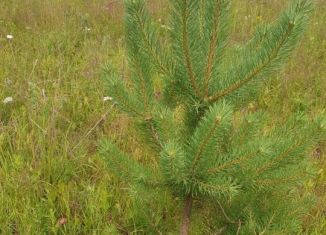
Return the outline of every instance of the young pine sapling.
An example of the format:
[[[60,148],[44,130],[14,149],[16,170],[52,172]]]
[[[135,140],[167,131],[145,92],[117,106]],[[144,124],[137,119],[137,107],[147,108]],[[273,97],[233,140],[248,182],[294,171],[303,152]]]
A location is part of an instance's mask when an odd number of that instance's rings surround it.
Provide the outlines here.
[[[274,23],[260,25],[253,36],[245,45],[235,46],[229,44],[230,0],[171,0],[169,5],[170,15],[170,24],[162,29],[151,17],[146,8],[144,0],[125,0],[126,14],[125,18],[128,61],[130,72],[129,80],[123,80],[117,74],[107,73],[105,79],[108,95],[112,96],[118,107],[129,115],[139,131],[139,135],[153,151],[153,161],[149,164],[144,164],[122,152],[113,141],[102,141],[101,153],[110,170],[130,185],[138,185],[134,188],[146,188],[163,192],[168,191],[176,198],[183,198],[183,213],[180,219],[180,234],[185,235],[190,232],[191,211],[194,205],[206,202],[218,206],[219,228],[211,228],[226,234],[293,234],[300,229],[300,217],[308,208],[307,199],[299,195],[297,189],[311,174],[311,165],[306,155],[308,150],[321,138],[323,126],[320,120],[310,120],[301,113],[295,113],[287,120],[273,120],[266,111],[252,110],[248,108],[259,94],[266,79],[280,69],[297,44],[307,24],[311,6],[310,0],[294,0]]]

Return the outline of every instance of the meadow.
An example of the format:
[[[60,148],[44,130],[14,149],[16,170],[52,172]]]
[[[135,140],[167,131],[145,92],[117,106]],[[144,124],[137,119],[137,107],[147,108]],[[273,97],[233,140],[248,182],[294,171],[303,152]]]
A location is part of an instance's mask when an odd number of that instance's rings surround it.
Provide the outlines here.
[[[101,139],[108,137],[113,138],[121,144],[127,152],[133,152],[135,157],[141,159],[147,154],[140,151],[138,139],[134,135],[135,131],[128,118],[117,111],[104,89],[102,77],[103,68],[108,65],[113,66],[124,75],[128,74],[125,54],[122,1],[106,0],[23,0],[1,0],[0,8],[0,234],[142,234],[138,227],[132,223],[135,211],[129,210],[130,202],[125,192],[126,185],[111,175],[98,155],[98,144]],[[292,57],[283,70],[267,83],[264,91],[256,103],[252,103],[250,108],[267,110],[279,118],[285,118],[292,112],[300,110],[312,116],[319,115],[326,115],[326,4],[325,0],[315,0],[315,7],[307,32]],[[274,20],[288,0],[233,0],[232,44],[240,43],[248,39],[257,25],[262,22]],[[320,143],[309,156],[318,168],[318,173],[313,181],[307,182],[305,192],[317,195],[316,206],[303,220],[302,234],[326,234],[326,141]],[[148,6],[163,31],[167,23],[166,12],[168,5],[166,0],[151,0]],[[160,234],[160,228],[164,222],[153,211],[152,227],[156,234]],[[173,216],[165,226],[175,227]]]

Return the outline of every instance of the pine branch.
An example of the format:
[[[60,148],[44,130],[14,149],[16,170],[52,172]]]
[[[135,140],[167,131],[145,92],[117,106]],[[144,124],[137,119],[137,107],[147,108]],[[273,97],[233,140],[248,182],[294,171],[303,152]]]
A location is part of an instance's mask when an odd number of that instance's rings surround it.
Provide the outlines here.
[[[164,108],[158,108],[153,115],[153,124],[156,130],[157,136],[157,137],[160,141],[162,144],[166,143],[172,139],[175,139],[176,141],[180,141],[182,142],[185,130],[184,125],[184,115],[183,113],[184,111],[182,107],[178,107],[173,110],[173,111],[170,109],[166,107]]]
[[[267,225],[265,227],[263,231],[258,234],[259,235],[264,235],[269,228],[270,227],[272,226],[272,221],[274,220],[275,214],[274,212],[273,214],[269,220]]]
[[[225,134],[229,130],[230,126],[231,115],[232,115],[231,107],[225,103],[216,104],[210,108],[208,112],[200,121],[189,143],[187,152],[189,156],[187,161],[191,177],[194,177],[194,173],[198,173],[198,167],[199,161],[205,165],[205,168],[209,166],[210,162],[215,158],[215,153],[219,147],[219,141],[222,140]]]
[[[290,153],[291,155],[291,152],[303,144],[302,141],[291,146],[279,155],[271,160],[271,161],[266,164],[262,166],[256,170],[257,174],[258,175],[265,171],[269,168],[276,164],[277,164],[284,159],[289,156]]]
[[[220,165],[220,166],[208,169],[207,172],[211,174],[215,174],[222,171],[227,168],[231,168],[235,166],[236,165],[241,164],[241,163],[257,156],[260,152],[261,151],[257,151],[250,153],[242,157],[234,159],[230,161],[228,161]]]
[[[146,120],[149,126],[149,127],[152,137],[154,140],[157,146],[161,148],[159,149],[163,149],[163,146],[162,141],[161,141],[157,131],[155,127],[155,125],[154,121],[152,117],[150,117],[150,118]]]
[[[217,182],[213,181],[212,182],[208,181],[201,181],[197,179],[193,179],[189,182],[192,184],[192,196],[198,196],[202,195],[207,196],[213,198],[218,198],[222,196],[232,198],[230,197],[234,196],[238,191],[239,186],[230,181],[225,179],[224,180],[220,179]]]
[[[305,178],[306,174],[302,173],[294,175],[292,175],[288,176],[284,178],[280,178],[264,179],[260,179],[256,180],[257,185],[262,186],[266,186],[270,188],[275,186],[278,187],[281,185],[285,185],[285,184],[289,185],[290,182],[294,182],[296,183]]]
[[[184,58],[187,70],[188,75],[191,82],[191,84],[196,96],[199,97],[201,96],[199,89],[197,85],[195,76],[190,56],[189,48],[188,35],[188,24],[189,10],[188,1],[190,0],[183,0],[183,4],[184,6],[182,14],[182,46],[183,48]]]
[[[206,67],[204,76],[205,78],[204,82],[205,92],[205,97],[209,96],[208,95],[209,80],[211,79],[214,62],[214,59],[216,55],[218,43],[217,41],[218,35],[218,27],[220,26],[219,22],[222,8],[222,0],[218,0],[215,4],[214,14],[213,19],[213,23],[211,31],[211,36],[209,44],[209,48],[207,57],[206,62]]]
[[[176,191],[182,191],[184,187],[187,182],[184,166],[185,154],[183,150],[183,149],[178,142],[171,140],[171,141],[164,145],[163,149],[160,155],[160,164],[162,172],[166,179],[168,183],[174,187],[176,187]]]
[[[159,46],[158,37],[154,29],[150,29],[152,28],[149,15],[145,8],[145,4],[142,2],[141,4],[137,5],[137,7],[135,13],[135,24],[138,25],[139,30],[141,34],[144,44],[144,48],[148,54],[149,56],[149,60],[154,63],[155,66],[159,71],[167,76],[172,76],[173,72],[169,69],[167,65],[162,59],[159,55],[163,55],[162,51],[158,50]]]
[[[141,87],[141,92],[140,94],[142,95],[144,107],[145,111],[147,111],[149,106],[149,101],[150,99],[147,94],[149,94],[146,91],[147,84],[145,80],[145,76],[143,71],[140,68],[141,65],[139,63],[138,66],[136,64],[135,69],[137,72],[137,74],[140,79],[140,85],[141,83],[140,89]]]
[[[231,93],[236,93],[233,98],[239,98],[238,94],[242,92],[244,96],[248,97],[248,91],[254,91],[261,83],[261,79],[251,82],[252,81],[259,76],[266,76],[280,68],[282,64],[288,57],[290,53],[295,47],[304,29],[307,22],[308,14],[311,10],[311,6],[310,1],[304,0],[296,0],[279,18],[275,23],[267,27],[260,27],[257,31],[256,35],[240,54],[239,53],[233,54],[233,59],[239,61],[239,65],[235,65],[231,57],[231,63],[224,64],[225,71],[222,71],[222,80],[216,80],[213,88],[221,91],[206,98],[205,101],[210,102],[215,102],[223,97],[231,95]],[[239,89],[245,86],[246,85],[247,90]],[[236,100],[240,102],[241,98]]]
[[[103,78],[105,82],[106,88],[108,93],[114,100],[121,109],[126,112],[130,114],[138,117],[142,117],[144,108],[143,106],[133,94],[131,94],[125,86],[122,80],[115,74],[105,74]]]
[[[260,66],[255,67],[244,79],[241,79],[227,88],[220,92],[207,98],[206,101],[209,102],[215,102],[225,96],[226,96],[246,84],[254,78],[266,67],[277,57],[282,47],[286,44],[287,40],[291,33],[294,26],[294,22],[289,22],[287,29],[285,33],[279,42],[276,48],[272,51],[271,55],[267,57],[267,60],[263,62]]]
[[[203,38],[204,37],[205,23],[204,25],[205,13],[206,13],[205,10],[207,1],[205,0],[200,0],[200,4],[199,17],[199,24],[200,22],[199,28],[199,32],[201,37]]]
[[[213,125],[210,129],[210,130],[206,136],[203,140],[199,147],[198,151],[193,162],[191,170],[191,174],[192,176],[194,172],[196,167],[197,166],[199,161],[202,156],[203,151],[207,144],[211,139],[214,135],[217,128],[221,121],[221,117],[219,116],[217,116]]]
[[[137,15],[138,9],[145,3],[141,0],[135,1],[126,1],[126,9],[127,13],[125,21],[126,23],[126,30],[128,33],[126,38],[126,42],[128,47],[129,56],[129,60],[132,71],[131,78],[136,89],[136,92],[142,101],[145,109],[147,112],[151,104],[154,91],[152,81],[152,70],[150,62],[145,52],[144,54],[142,36],[140,32],[139,27],[137,27]]]
[[[138,184],[153,185],[157,185],[157,175],[154,175],[150,168],[145,167],[133,159],[129,156],[123,153],[115,144],[108,140],[106,140],[101,143],[101,147],[100,152],[102,158],[106,163],[109,168],[117,175],[127,182],[132,182]]]

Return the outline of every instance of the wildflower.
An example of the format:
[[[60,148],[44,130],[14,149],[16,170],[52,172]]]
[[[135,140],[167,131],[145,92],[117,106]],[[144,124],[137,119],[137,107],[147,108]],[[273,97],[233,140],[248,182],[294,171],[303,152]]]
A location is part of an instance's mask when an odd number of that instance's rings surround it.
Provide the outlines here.
[[[6,97],[3,101],[4,105],[5,104],[13,102],[13,98],[11,97]]]
[[[86,30],[87,31],[91,31],[91,28],[87,27]]]
[[[9,34],[7,36],[6,34],[6,38],[9,40],[12,40],[13,39],[13,35]]]
[[[104,102],[113,100],[113,98],[109,96],[105,96],[107,97],[103,97],[103,100]]]

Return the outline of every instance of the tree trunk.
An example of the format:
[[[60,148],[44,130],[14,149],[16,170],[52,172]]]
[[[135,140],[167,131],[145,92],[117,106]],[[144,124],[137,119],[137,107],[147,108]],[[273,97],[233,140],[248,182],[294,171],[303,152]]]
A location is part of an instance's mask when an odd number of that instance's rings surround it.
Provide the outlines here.
[[[192,205],[193,199],[190,195],[186,197],[185,202],[185,206],[184,206],[182,222],[180,230],[180,235],[188,235],[189,233],[190,221],[190,217]]]

